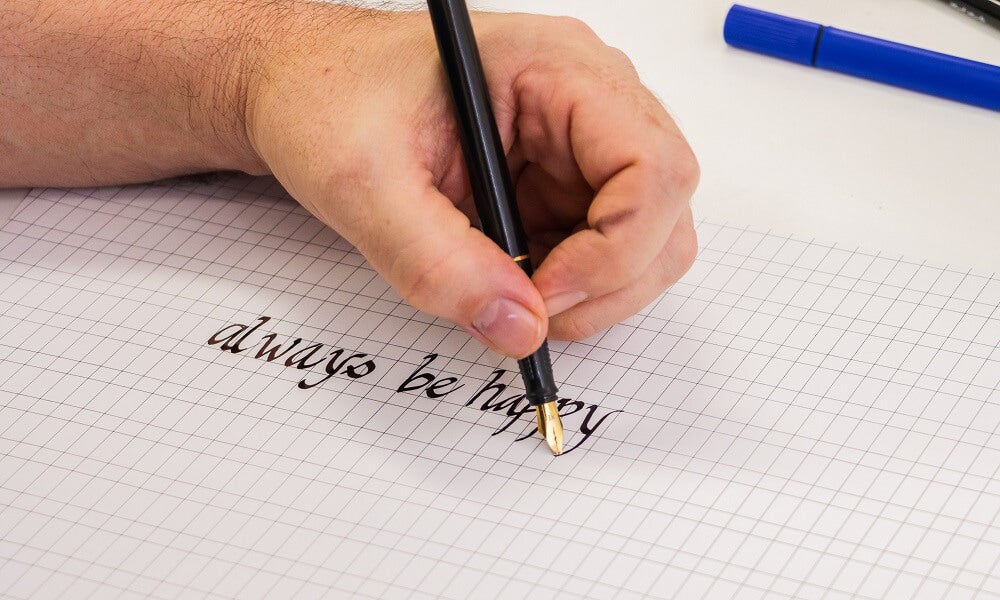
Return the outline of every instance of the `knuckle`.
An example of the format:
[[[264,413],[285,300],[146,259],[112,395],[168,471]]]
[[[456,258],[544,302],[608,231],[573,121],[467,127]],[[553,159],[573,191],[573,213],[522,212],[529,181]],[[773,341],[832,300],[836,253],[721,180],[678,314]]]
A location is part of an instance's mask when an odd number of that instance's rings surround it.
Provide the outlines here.
[[[680,187],[692,194],[700,181],[701,173],[700,164],[688,145],[683,144],[684,150],[677,159],[674,169],[677,182]]]
[[[696,260],[698,253],[698,249],[697,236],[692,228],[690,235],[684,237],[678,247],[678,261],[680,268],[678,273],[678,277],[689,270]]]
[[[659,295],[677,280],[678,269],[675,265],[675,260],[671,252],[664,252],[658,257],[653,266],[649,279],[650,295],[652,296]]]
[[[633,62],[629,56],[622,50],[616,47],[608,46],[608,53],[615,65],[620,67],[623,71],[627,72],[631,75],[637,75],[637,71]]]
[[[660,256],[658,274],[661,287],[666,288],[674,283],[689,270],[696,260],[698,249],[697,237],[694,229],[689,225],[685,224],[683,230],[677,230],[677,234],[672,236],[669,247]]]
[[[566,33],[576,37],[592,40],[600,39],[592,28],[586,22],[574,17],[564,16],[554,17],[559,27]]]
[[[553,332],[553,337],[573,341],[583,340],[593,335],[602,329],[585,316],[579,315],[559,315],[549,327]]]
[[[700,180],[701,174],[699,163],[686,141],[680,140],[666,143],[661,150],[657,159],[661,165],[665,165],[664,172],[666,188],[671,191],[679,191],[689,198],[694,192]]]

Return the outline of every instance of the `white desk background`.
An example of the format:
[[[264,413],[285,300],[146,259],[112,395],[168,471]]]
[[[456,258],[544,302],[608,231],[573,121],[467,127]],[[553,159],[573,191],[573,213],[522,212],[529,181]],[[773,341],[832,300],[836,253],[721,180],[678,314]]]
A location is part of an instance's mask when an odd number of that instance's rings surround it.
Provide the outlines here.
[[[694,202],[698,218],[904,255],[916,259],[991,272],[1000,271],[1000,113],[993,112],[776,60],[727,47],[722,38],[723,19],[731,3],[725,0],[469,0],[473,8],[571,15],[586,21],[609,43],[631,56],[643,78],[669,108],[694,147],[703,168],[702,182]],[[1000,65],[1000,32],[975,23],[936,0],[745,0],[746,5]],[[4,222],[23,196],[21,192],[1,191],[0,222]],[[401,6],[420,7],[418,2],[394,2]]]

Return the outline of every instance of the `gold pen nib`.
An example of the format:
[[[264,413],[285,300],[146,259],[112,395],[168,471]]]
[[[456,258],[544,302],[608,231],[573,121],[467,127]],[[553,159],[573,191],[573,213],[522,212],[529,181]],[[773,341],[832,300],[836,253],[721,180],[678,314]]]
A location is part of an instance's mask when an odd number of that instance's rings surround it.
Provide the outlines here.
[[[557,456],[561,454],[563,449],[563,429],[556,401],[552,401],[541,405],[536,406],[537,425],[539,433],[544,437],[553,454]]]

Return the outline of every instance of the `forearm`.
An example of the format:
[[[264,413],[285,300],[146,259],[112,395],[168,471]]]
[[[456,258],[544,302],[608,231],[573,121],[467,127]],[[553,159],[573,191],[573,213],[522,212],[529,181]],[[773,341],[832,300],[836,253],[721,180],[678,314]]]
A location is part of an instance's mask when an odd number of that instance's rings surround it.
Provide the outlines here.
[[[123,3],[117,0],[4,0],[0,8],[0,129],[0,187],[43,185],[91,185],[140,181],[183,173],[225,169],[264,172],[265,168],[248,144],[244,124],[247,86],[256,58],[267,44],[266,18],[273,2],[250,0],[147,0]]]

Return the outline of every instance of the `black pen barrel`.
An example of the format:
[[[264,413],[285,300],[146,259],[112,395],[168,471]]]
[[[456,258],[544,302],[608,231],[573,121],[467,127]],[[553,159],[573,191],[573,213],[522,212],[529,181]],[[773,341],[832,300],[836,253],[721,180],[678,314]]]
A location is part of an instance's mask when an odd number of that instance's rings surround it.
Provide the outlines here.
[[[517,362],[525,385],[526,392],[525,396],[531,406],[536,406],[558,400],[558,389],[554,379],[547,342],[543,342],[542,346],[533,354]]]
[[[513,258],[527,255],[527,246],[516,204],[515,190],[512,185],[501,140],[494,115],[486,81],[468,11],[464,0],[428,0],[428,5],[440,53],[455,106],[460,138],[469,173],[472,192],[483,232]]]
[[[440,55],[444,66],[455,108],[460,140],[467,165],[473,196],[483,232],[519,264],[528,276],[532,275],[526,240],[516,204],[516,192],[512,184],[468,10],[464,0],[427,0]],[[525,386],[527,399],[534,407],[557,400],[557,388],[554,381],[547,344],[543,344],[538,350],[518,363]]]
[[[519,368],[525,385],[526,398],[532,406],[536,406],[557,400],[558,389],[554,379],[547,342],[543,342],[540,348],[534,353],[525,358],[518,361]],[[531,276],[533,270],[529,259],[517,262],[527,275]]]

